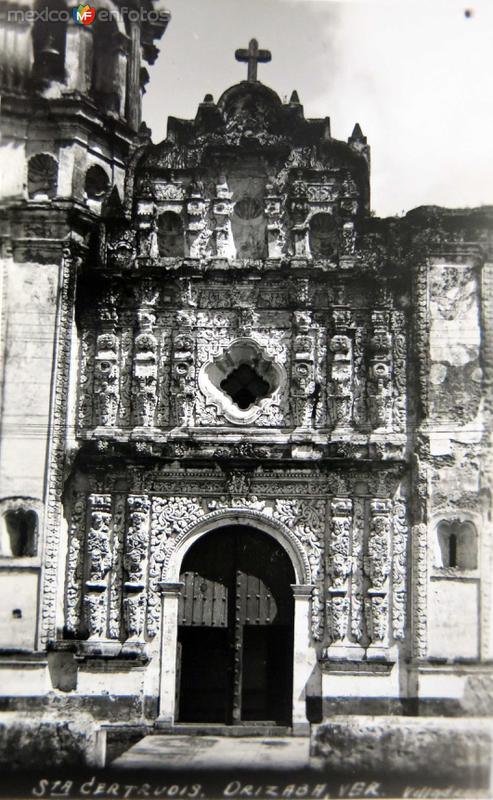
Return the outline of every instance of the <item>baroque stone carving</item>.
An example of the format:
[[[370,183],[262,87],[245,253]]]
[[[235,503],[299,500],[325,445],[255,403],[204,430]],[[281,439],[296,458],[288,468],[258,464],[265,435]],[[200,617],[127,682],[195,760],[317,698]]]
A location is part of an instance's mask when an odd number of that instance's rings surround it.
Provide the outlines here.
[[[110,639],[119,639],[122,634],[122,601],[123,565],[124,542],[126,527],[126,495],[118,493],[114,496],[113,519],[112,560],[112,566],[110,574],[108,620],[108,633]]]
[[[325,520],[326,506],[325,501],[321,500],[308,501],[304,500],[286,500],[275,500],[274,516],[282,521],[297,537],[307,553],[311,572],[311,581],[315,586],[312,593],[312,634],[315,640],[321,640],[323,635],[323,540],[325,529]]]
[[[335,429],[350,429],[352,425],[353,402],[354,398],[353,389],[353,346],[349,331],[350,317],[349,313],[342,314],[340,309],[338,312],[334,312],[335,334],[330,341],[329,348],[332,354],[332,359],[330,368],[329,397],[329,416]]]
[[[407,560],[408,528],[406,507],[404,502],[400,500],[395,500],[393,508],[392,586],[392,623],[394,639],[401,640],[405,639],[406,625],[407,585]]]
[[[192,424],[196,396],[195,373],[194,340],[191,331],[175,335],[172,359],[171,386],[171,405],[173,422],[180,426],[186,426]]]
[[[81,337],[80,352],[79,385],[78,383],[78,409],[77,420],[79,429],[90,428],[93,424],[93,392],[94,370],[94,351],[96,339],[94,331],[90,328],[84,327]],[[89,320],[86,324],[90,324]]]
[[[387,428],[391,425],[392,396],[391,373],[391,338],[388,329],[388,321],[385,314],[381,312],[372,312],[373,334],[369,343],[369,349],[371,355],[368,382],[368,402],[370,419],[375,428]]]
[[[85,535],[86,509],[86,500],[85,493],[77,493],[73,500],[69,530],[67,565],[65,587],[65,628],[68,633],[73,636],[77,635],[79,631],[81,608],[81,590]]]
[[[407,353],[406,330],[406,323],[404,313],[400,311],[394,311],[392,315],[393,364],[393,391],[394,397],[393,401],[392,416],[393,429],[398,432],[404,432],[406,425],[407,391],[406,374],[406,359]]]
[[[351,634],[356,642],[361,643],[364,636],[364,592],[363,569],[364,536],[365,524],[365,510],[364,499],[356,497],[353,502],[354,506],[353,524],[352,535],[352,558],[351,581]]]
[[[157,357],[157,340],[152,331],[155,323],[155,315],[149,307],[138,310],[138,324],[139,332],[135,339],[133,373],[134,411],[136,425],[143,427],[151,427],[154,422],[154,418],[157,402],[157,374],[158,370]]]
[[[111,495],[91,494],[88,499],[89,515],[88,529],[86,540],[86,575],[84,605],[86,623],[90,639],[100,639],[105,637],[107,624],[107,577],[112,564],[111,539]]]
[[[116,425],[119,402],[119,371],[118,340],[115,334],[108,331],[97,336],[95,366],[94,391],[96,399],[97,417],[97,424],[106,427],[112,427]]]
[[[390,539],[391,523],[391,501],[386,500],[371,500],[370,505],[370,526],[368,538],[368,550],[364,562],[364,569],[369,581],[369,586],[365,606],[365,612],[368,632],[371,642],[381,644],[386,643],[388,634],[388,578],[391,568],[391,543]]]
[[[123,562],[126,578],[124,586],[125,596],[123,600],[126,629],[129,638],[139,638],[143,632],[145,608],[146,565],[149,542],[149,521],[150,500],[144,495],[130,495],[128,499],[128,521]]]
[[[51,443],[47,477],[47,496],[45,518],[45,532],[43,578],[40,602],[41,609],[40,632],[40,644],[45,647],[49,639],[55,638],[56,622],[57,576],[58,571],[61,510],[61,501],[64,485],[64,477],[66,450],[66,419],[69,390],[69,384],[74,300],[75,296],[76,274],[81,259],[70,247],[64,250],[61,278],[59,314],[56,347],[55,378],[53,402],[54,411],[51,426]]]
[[[310,312],[303,311],[294,313],[294,334],[292,351],[291,388],[290,396],[292,417],[296,425],[305,428],[312,428],[314,421],[315,404],[319,396],[320,386],[316,381],[315,364],[315,342],[312,330],[312,320]]]
[[[341,641],[347,636],[350,604],[348,594],[349,587],[348,582],[352,566],[350,549],[351,545],[352,500],[345,498],[334,498],[330,503],[331,516],[330,532],[327,549],[327,568],[328,588],[327,611],[329,633],[332,641]]]

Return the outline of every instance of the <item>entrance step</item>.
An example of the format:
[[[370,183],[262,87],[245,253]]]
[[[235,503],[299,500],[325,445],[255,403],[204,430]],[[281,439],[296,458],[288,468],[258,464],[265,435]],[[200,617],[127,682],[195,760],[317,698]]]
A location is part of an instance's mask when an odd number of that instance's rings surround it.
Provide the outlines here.
[[[314,768],[313,759],[310,758],[310,741],[308,737],[302,738],[264,735],[244,736],[240,738],[211,735],[154,735],[146,736],[113,761],[111,767],[117,769],[147,769],[189,773],[193,771],[225,771],[230,774],[238,771],[253,772],[257,774],[261,771],[300,771]]]
[[[255,723],[238,725],[228,725],[209,723],[180,723],[170,726],[169,724],[156,721],[152,735],[209,736],[232,737],[287,737],[293,734],[291,727],[272,724]]]

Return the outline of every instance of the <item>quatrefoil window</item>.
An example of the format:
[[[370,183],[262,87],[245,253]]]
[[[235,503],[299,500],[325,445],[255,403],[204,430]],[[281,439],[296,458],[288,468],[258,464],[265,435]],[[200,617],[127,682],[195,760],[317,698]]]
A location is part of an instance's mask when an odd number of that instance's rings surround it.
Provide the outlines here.
[[[241,409],[247,409],[252,404],[266,396],[270,390],[270,385],[249,364],[243,363],[233,370],[226,378],[222,380],[220,386],[232,399],[235,404]]]
[[[234,340],[229,346],[203,366],[199,375],[199,385],[209,402],[215,404],[220,412],[231,422],[238,424],[248,424],[261,414],[279,394],[279,390],[285,381],[285,369],[265,351],[255,340],[245,337]]]

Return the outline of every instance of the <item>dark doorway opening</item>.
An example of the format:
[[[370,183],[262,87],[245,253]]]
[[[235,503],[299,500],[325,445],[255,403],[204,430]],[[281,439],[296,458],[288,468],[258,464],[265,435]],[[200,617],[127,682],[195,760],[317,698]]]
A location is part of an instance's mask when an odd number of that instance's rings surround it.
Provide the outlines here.
[[[179,608],[177,687],[178,719],[182,722],[205,722],[225,724],[261,722],[288,725],[291,720],[292,692],[294,605],[291,586],[295,581],[294,571],[288,556],[272,537],[244,526],[222,528],[203,537],[188,552],[183,563],[180,578],[184,585]]]

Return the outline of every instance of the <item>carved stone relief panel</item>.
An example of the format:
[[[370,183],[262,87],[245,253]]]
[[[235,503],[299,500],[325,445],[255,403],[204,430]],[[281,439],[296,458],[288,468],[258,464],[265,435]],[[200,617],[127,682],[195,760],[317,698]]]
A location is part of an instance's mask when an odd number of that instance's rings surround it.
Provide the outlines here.
[[[123,562],[125,579],[123,604],[126,630],[129,639],[137,639],[143,636],[146,605],[147,563],[149,543],[150,507],[150,502],[148,497],[144,495],[130,495],[127,500],[128,506],[128,521],[124,544],[124,551]]]
[[[73,637],[85,632],[92,638],[140,639],[155,636],[159,628],[160,596],[157,588],[180,541],[196,524],[230,509],[259,515],[259,520],[280,524],[306,566],[306,581],[314,585],[311,610],[311,633],[315,641],[327,639],[334,644],[354,643],[387,647],[392,640],[404,640],[407,632],[407,523],[405,501],[375,498],[375,491],[388,491],[398,478],[390,474],[378,481],[369,473],[318,475],[280,473],[269,477],[239,469],[193,472],[134,470],[124,475],[115,475],[115,487],[128,484],[130,495],[114,489],[109,492],[75,493],[72,503],[66,583],[66,631]],[[112,485],[108,478],[101,484],[90,478],[94,486]],[[85,625],[80,620],[82,595]],[[360,494],[363,486],[370,496]]]
[[[86,568],[84,602],[85,620],[90,639],[100,639],[105,638],[107,630],[108,582],[108,574],[112,565],[111,538],[111,495],[105,494],[91,494],[88,499],[89,513],[85,555],[86,559]]]
[[[385,308],[370,310],[362,305],[363,299],[343,285],[329,288],[328,313],[312,308],[321,291],[307,278],[299,278],[291,287],[272,285],[280,307],[274,307],[271,295],[263,294],[263,284],[241,280],[233,287],[213,281],[209,284],[182,278],[165,290],[146,278],[116,292],[111,303],[104,297],[98,315],[86,313],[82,320],[78,410],[78,429],[103,428],[106,439],[114,431],[195,426],[228,426],[231,422],[259,427],[297,427],[303,429],[331,429],[336,440],[356,432],[404,433],[406,426],[407,400],[406,371],[406,322],[403,312]],[[269,359],[287,374],[246,412],[233,419],[224,409],[235,410],[234,399],[219,387],[207,392],[205,371],[230,352],[235,340],[248,339]],[[234,366],[246,374],[236,376],[243,381],[249,376],[261,386],[261,381],[248,371],[256,368],[249,357]],[[295,297],[299,310],[288,311]],[[373,451],[380,457],[379,442],[373,443]],[[265,297],[266,308],[259,307],[261,297]],[[350,298],[357,307],[343,304]],[[213,308],[202,308],[199,303],[211,304]]]
[[[330,340],[329,347],[331,355],[328,391],[329,418],[335,430],[351,430],[353,421],[354,383],[353,342],[351,329],[351,313],[349,309],[339,309],[334,310],[333,315],[334,334]]]
[[[158,341],[153,332],[156,317],[150,308],[143,307],[138,311],[138,330],[134,345],[133,374],[133,393],[134,421],[137,426],[146,428],[153,427],[157,402],[158,347]]]
[[[372,312],[372,335],[369,342],[370,358],[368,381],[368,403],[370,420],[374,428],[387,430],[390,426],[392,414],[392,389],[391,336],[388,327],[388,314],[383,312]]]
[[[371,642],[384,645],[388,644],[389,588],[388,580],[391,569],[391,500],[371,500],[370,507],[370,516],[367,554],[364,560],[364,569],[369,582],[365,607],[365,611],[368,634]]]
[[[94,376],[94,391],[96,403],[96,424],[101,426],[110,428],[116,426],[119,403],[119,380],[120,376],[119,341],[115,333],[108,331],[98,336],[96,342],[96,352]]]
[[[334,498],[330,503],[331,515],[331,523],[326,555],[328,586],[327,613],[329,635],[332,641],[343,641],[347,636],[349,621],[350,602],[348,597],[349,589],[349,577],[352,570],[351,547],[351,534],[353,507],[352,499],[346,498]]]

